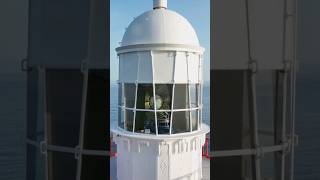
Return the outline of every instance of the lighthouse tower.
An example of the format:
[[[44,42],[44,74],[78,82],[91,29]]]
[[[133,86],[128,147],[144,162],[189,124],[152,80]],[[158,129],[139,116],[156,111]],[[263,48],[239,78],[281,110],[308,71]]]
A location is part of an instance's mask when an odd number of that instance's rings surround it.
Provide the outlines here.
[[[205,136],[209,131],[209,127],[202,122],[202,89],[203,79],[202,75],[203,63],[202,57],[204,50],[200,45],[195,31],[189,22],[183,17],[177,13],[167,9],[167,0],[155,0],[153,9],[144,13],[138,17],[130,24],[125,33],[120,46],[116,49],[119,59],[119,82],[118,123],[111,129],[117,146],[117,180],[158,180],[187,179],[197,180],[202,178],[202,146],[205,141]]]

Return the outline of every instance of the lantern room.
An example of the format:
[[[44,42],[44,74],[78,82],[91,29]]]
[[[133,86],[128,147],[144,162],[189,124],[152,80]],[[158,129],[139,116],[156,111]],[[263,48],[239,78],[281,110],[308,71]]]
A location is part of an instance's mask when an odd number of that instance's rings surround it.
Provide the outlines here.
[[[138,17],[130,24],[125,33],[120,47],[116,49],[119,59],[119,78],[118,127],[129,132],[158,135],[165,134],[177,134],[198,131],[201,124],[202,98],[202,71],[203,65],[202,56],[204,49],[200,47],[198,39],[194,29],[185,18],[173,11],[168,10],[165,3],[155,3],[154,9],[145,13]]]
[[[205,141],[205,136],[209,131],[209,127],[202,122],[203,60],[204,49],[200,45],[195,31],[189,22],[183,17],[177,13],[167,9],[167,0],[154,0],[154,7],[133,20],[126,30],[120,45],[116,50],[119,60],[118,101],[118,113],[117,124],[111,129],[114,140],[117,145],[117,179],[122,180],[130,180],[134,179],[147,180],[201,179],[202,175],[202,146]],[[181,163],[186,165],[181,167]]]

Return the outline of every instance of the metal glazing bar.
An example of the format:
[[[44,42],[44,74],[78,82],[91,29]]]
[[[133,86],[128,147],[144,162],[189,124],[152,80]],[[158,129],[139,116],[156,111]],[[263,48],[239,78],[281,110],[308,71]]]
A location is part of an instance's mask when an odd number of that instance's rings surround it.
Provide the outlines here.
[[[201,60],[201,54],[199,54],[198,57],[199,58],[198,61],[198,83],[200,83],[201,79],[200,77],[202,77],[201,74],[202,70],[201,72],[201,62],[202,58]]]
[[[252,101],[253,115],[252,113],[253,119],[253,134],[254,146],[256,149],[260,147],[258,132],[258,123],[257,106],[257,101],[256,96],[257,98],[256,91],[256,73],[252,72],[251,77],[251,87],[252,97]],[[255,158],[255,164],[256,176],[256,180],[260,180],[261,178],[261,163],[260,158],[256,153]]]
[[[170,122],[170,128],[169,133],[171,136],[172,132],[172,126],[173,114],[174,102],[175,86],[175,72],[176,60],[177,52],[174,52],[173,67],[173,71],[172,80],[173,78],[172,93],[171,107]]]
[[[295,99],[296,89],[295,91],[296,83],[296,70],[297,46],[297,33],[298,25],[297,21],[298,13],[297,9],[298,5],[298,1],[296,0],[291,0],[294,1],[294,18],[293,27],[292,27],[294,32],[293,36],[294,40],[293,39],[294,44],[294,48],[293,53],[294,53],[293,58],[291,74],[291,118],[292,116],[291,123],[291,149],[291,171],[289,179],[292,180],[294,179],[294,145],[293,141],[295,138]]]
[[[250,20],[250,15],[249,4],[249,0],[245,0],[246,17],[246,21],[247,35],[247,44],[248,56],[251,61],[252,59],[252,46],[251,35]]]
[[[134,108],[133,112],[134,114],[133,119],[133,123],[132,132],[135,132],[135,128],[136,114],[136,107],[137,97],[138,83],[135,83],[135,104],[133,110]]]
[[[117,123],[117,127],[119,127],[119,124],[121,124],[122,118],[122,108],[121,110],[122,104],[122,96],[123,98],[122,91],[122,87],[120,82],[118,80],[118,90],[117,88],[118,94],[118,106],[117,108],[118,112],[117,117],[118,117],[117,121],[116,125]],[[121,95],[119,91],[119,90],[121,89]],[[121,97],[121,101],[120,99]],[[120,123],[119,122],[120,120]]]
[[[117,58],[119,63],[118,68],[119,77],[117,78],[119,78],[118,81],[119,82],[124,80],[122,79],[121,81],[121,75],[120,77],[121,71],[121,67],[120,56],[121,55],[117,54]]]
[[[94,156],[102,156],[107,157],[112,155],[113,154],[109,151],[95,150],[91,150],[83,149],[82,152],[83,155]]]
[[[200,92],[199,91],[200,89],[199,88],[200,84],[196,84],[196,88],[197,102],[197,104],[198,108],[200,104],[199,101],[199,97],[200,99],[199,94]],[[200,128],[199,125],[200,127],[200,110],[196,110],[197,114],[197,130],[201,129]]]
[[[156,100],[155,85],[155,80],[154,65],[153,53],[154,52],[150,51],[151,56],[152,72],[152,78],[153,92],[154,108],[155,124],[156,131],[156,135],[158,135],[158,126],[157,121],[158,123],[157,118],[157,108],[156,110],[157,104]]]
[[[125,84],[126,83],[121,83],[122,93],[122,97],[121,98],[123,107],[122,105],[121,108],[122,113],[123,111],[124,125],[124,129],[127,129],[126,117],[126,113],[124,108],[122,108],[126,106],[125,97],[125,86],[124,88]]]
[[[276,152],[280,152],[285,148],[289,146],[289,144],[284,144],[286,145],[283,145],[267,146],[254,149],[242,149],[228,150],[214,151],[210,151],[210,157],[225,157],[240,156],[244,156],[253,155],[260,156],[264,154],[272,153]]]
[[[287,34],[288,10],[288,2],[287,0],[283,0],[283,20],[282,47],[282,57],[284,65],[283,84],[283,90],[282,97],[283,95],[282,102],[282,126],[281,139],[281,143],[283,143],[287,141],[286,134],[286,124],[287,118],[286,120],[287,106],[287,75],[288,69],[286,60],[287,40]],[[282,152],[281,155],[281,180],[285,180],[286,163],[285,160],[286,162],[285,156],[286,158],[286,152]]]
[[[135,128],[136,114],[137,101],[138,87],[138,79],[139,73],[140,67],[139,69],[140,63],[140,56],[139,52],[137,53],[138,59],[137,73],[136,75],[135,90],[135,96],[134,109],[133,126],[132,130],[133,128],[132,132],[135,132]]]
[[[110,151],[96,150],[82,149],[82,150],[72,147],[61,146],[55,145],[47,145],[47,151],[58,152],[74,154],[78,154],[80,153],[84,155],[95,156],[104,156],[106,157],[111,155],[111,153]],[[36,141],[28,139],[27,138],[26,143],[35,147],[40,148],[40,144]]]
[[[38,99],[42,100],[43,109],[44,113],[43,115],[44,121],[44,143],[46,143],[47,145],[48,139],[48,126],[47,109],[47,103],[46,86],[46,68],[44,67],[39,67],[38,70],[39,75],[38,79],[40,80],[39,85],[39,92],[43,92],[38,94],[42,95],[42,99],[41,97]],[[48,180],[49,178],[49,163],[48,165],[49,161],[48,159],[47,148],[44,154],[45,158],[45,179]]]
[[[200,116],[200,126],[202,125],[203,119],[203,85],[204,81],[202,77],[200,85],[200,103],[199,108],[200,106],[200,113],[201,111]],[[200,63],[201,65],[201,69],[203,69],[203,57],[201,54],[201,59]],[[201,72],[201,73],[203,77],[203,72]]]
[[[134,110],[138,111],[149,112],[156,112],[152,109],[137,109],[131,108],[120,106],[118,107],[120,108],[124,108],[122,109],[129,110],[134,111]],[[173,112],[190,111],[201,109],[201,105],[200,107],[198,107],[187,109],[172,109]],[[161,110],[157,110],[157,112],[169,112],[172,110],[170,109],[159,109]]]
[[[171,136],[172,132],[172,126],[173,116],[173,112],[176,112],[174,111],[173,110],[174,104],[174,100],[175,86],[175,82],[172,87],[172,100],[171,105],[171,109],[170,113],[171,111],[170,118],[170,129],[169,133]]]
[[[84,139],[84,133],[86,114],[87,95],[88,89],[88,81],[89,71],[87,67],[83,72],[83,84],[82,91],[81,110],[80,123],[79,142],[78,147],[80,151],[79,154],[77,164],[77,172],[76,179],[79,180],[81,179],[82,159],[82,155],[81,153],[83,149]]]
[[[202,58],[200,53],[199,55],[198,71],[198,84],[196,86],[197,101],[197,105],[199,108],[200,104],[200,97],[201,99],[200,92],[201,78],[199,78],[203,76],[201,75],[202,71],[202,66],[201,68]],[[198,125],[197,126],[197,130],[201,129],[200,128],[200,115],[201,111],[199,109],[197,112],[197,121]]]
[[[203,91],[202,93],[203,89],[203,85],[201,83],[200,87],[201,99],[201,103],[199,107],[200,118],[199,119],[199,125],[201,126],[203,122],[203,118],[202,120],[203,116],[203,108],[202,99]]]
[[[192,124],[192,112],[190,109],[189,113],[189,117],[190,131],[191,133],[193,131]],[[188,84],[188,90],[189,104],[189,108],[191,108],[191,95],[190,88],[190,84]]]
[[[260,146],[258,136],[258,122],[257,109],[256,90],[256,82],[255,84],[256,78],[256,61],[253,60],[252,51],[251,31],[250,22],[249,0],[245,0],[245,8],[246,18],[247,36],[248,52],[249,62],[252,69],[251,70],[251,83],[252,101],[253,115],[252,113],[253,119],[253,134],[254,146],[256,149]],[[261,180],[261,173],[260,158],[257,153],[255,156],[255,167],[254,165],[255,173],[255,180]]]
[[[283,92],[282,97],[283,95],[282,104],[282,126],[281,143],[285,143],[287,141],[286,134],[286,122],[287,104],[287,72],[285,69],[283,76]],[[281,180],[284,180],[285,178],[285,157],[286,153],[284,152],[282,152],[281,155]]]
[[[189,107],[187,108],[192,108],[191,103],[191,95],[190,88],[190,84],[191,80],[190,82],[189,66],[189,54],[190,53],[186,52],[186,56],[187,72],[187,79],[188,85],[187,83],[188,93],[188,105]],[[190,132],[192,132],[192,111],[189,111],[189,120]]]

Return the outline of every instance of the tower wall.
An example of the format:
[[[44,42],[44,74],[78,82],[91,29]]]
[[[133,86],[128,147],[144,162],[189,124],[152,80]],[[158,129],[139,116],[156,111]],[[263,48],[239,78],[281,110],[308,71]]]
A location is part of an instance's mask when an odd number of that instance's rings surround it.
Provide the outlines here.
[[[175,139],[167,138],[155,139],[149,138],[121,136],[114,136],[114,139],[117,145],[117,168],[118,180],[148,180],[152,179],[157,180],[185,180],[183,179],[191,180],[200,180],[202,176],[202,147],[205,142],[205,134],[201,134],[189,135],[188,137],[174,138]]]

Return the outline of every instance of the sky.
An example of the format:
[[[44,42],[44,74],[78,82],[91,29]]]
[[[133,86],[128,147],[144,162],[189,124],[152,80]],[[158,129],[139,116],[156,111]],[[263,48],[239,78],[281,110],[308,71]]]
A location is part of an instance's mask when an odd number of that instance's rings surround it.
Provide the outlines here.
[[[24,73],[20,71],[20,61],[27,56],[28,32],[28,0],[0,0],[0,74],[5,73]],[[320,65],[320,48],[319,44],[320,40],[320,25],[319,21],[320,13],[319,9],[320,5],[320,0],[299,0],[298,42],[298,60],[300,68],[299,74],[306,73],[317,72]],[[128,26],[131,21],[140,14],[152,8],[152,0],[110,0],[111,6],[111,39],[110,43],[111,49],[111,67],[117,67],[117,62],[115,50],[121,40],[124,33],[124,29]],[[169,9],[173,10],[178,12],[188,19],[197,31],[201,45],[206,48],[205,55],[205,63],[209,64],[210,29],[209,24],[210,17],[209,12],[210,8],[209,4],[210,0],[168,0],[169,5]],[[119,68],[112,68],[112,80],[116,79],[117,72],[114,72]],[[309,76],[319,77],[313,74]],[[208,75],[204,76],[208,79]],[[206,73],[209,70],[205,69]]]
[[[153,9],[153,0],[110,0],[110,68],[111,78],[110,78],[113,82],[118,80],[118,61],[115,49],[119,45],[125,32],[125,27],[126,29],[136,16],[137,17],[144,12]],[[201,46],[205,48],[206,50],[204,54],[204,81],[210,81],[210,14],[210,0],[168,0],[168,9],[172,10],[177,12],[186,18],[192,25],[196,31]]]

